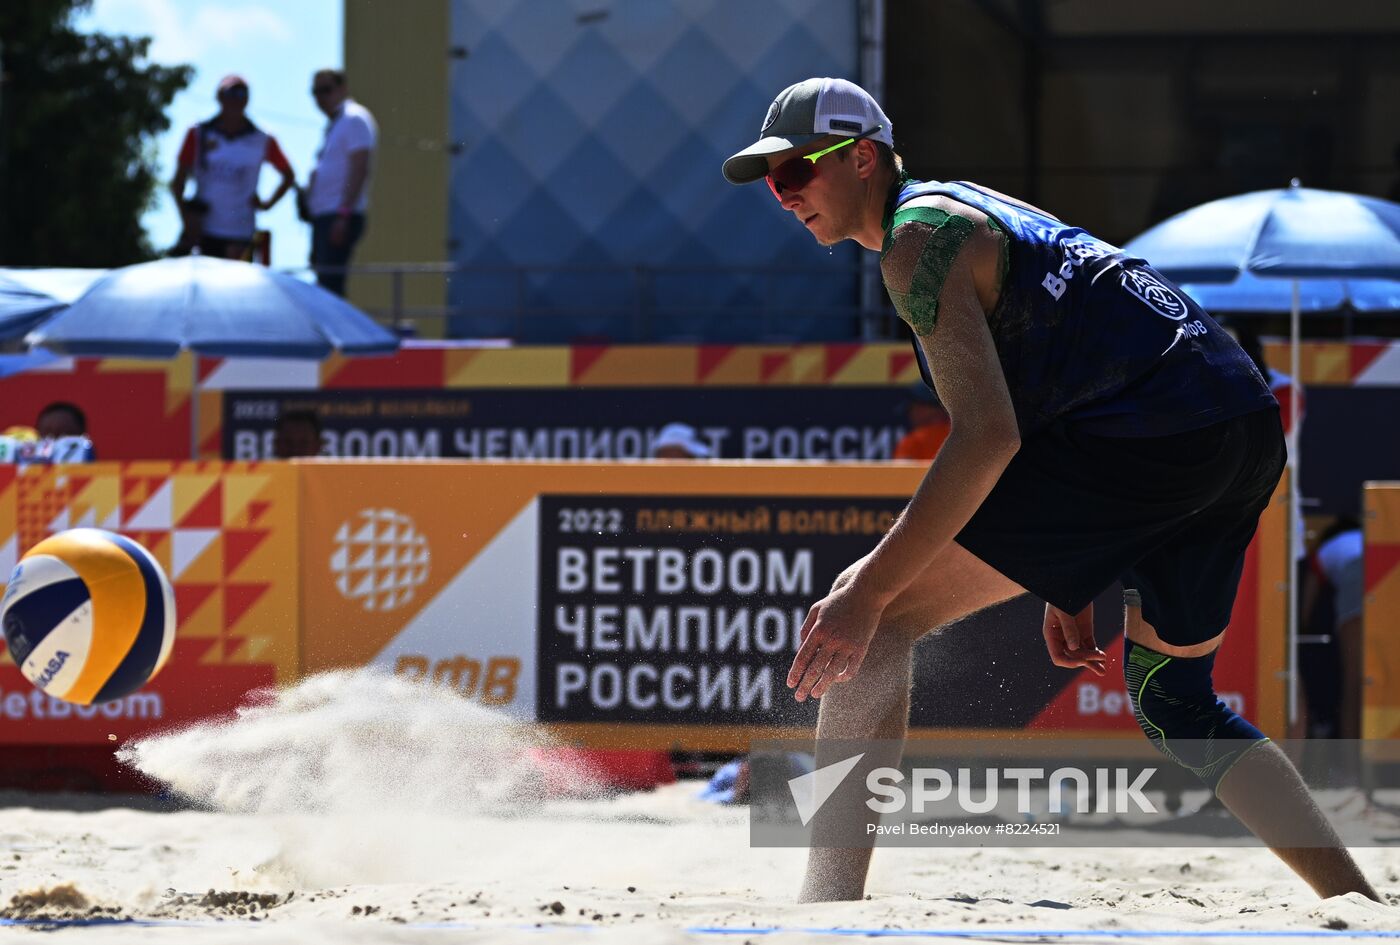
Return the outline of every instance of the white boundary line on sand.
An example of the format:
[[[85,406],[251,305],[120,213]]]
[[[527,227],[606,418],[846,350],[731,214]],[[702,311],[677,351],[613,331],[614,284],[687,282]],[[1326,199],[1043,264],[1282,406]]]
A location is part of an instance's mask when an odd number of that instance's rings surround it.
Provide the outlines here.
[[[836,937],[981,939],[1091,939],[1104,940],[1188,938],[1193,939],[1400,939],[1400,930],[1331,930],[1327,929],[1245,930],[1202,930],[1016,929],[916,929],[808,927],[791,926],[753,927],[690,926],[678,930],[688,934],[726,936],[761,936],[787,934],[825,935]],[[178,920],[100,918],[56,919],[0,919],[0,927],[27,927],[39,930],[107,926],[125,926],[155,928],[215,928],[276,926],[276,921]],[[616,926],[529,923],[504,926],[494,926],[457,922],[394,922],[396,928],[416,930],[481,931],[504,928],[543,933],[562,931],[597,931]]]

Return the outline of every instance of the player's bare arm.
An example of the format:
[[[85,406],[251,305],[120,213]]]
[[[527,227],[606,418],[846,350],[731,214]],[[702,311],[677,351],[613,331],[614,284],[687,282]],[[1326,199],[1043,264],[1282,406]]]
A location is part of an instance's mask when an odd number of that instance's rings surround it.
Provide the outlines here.
[[[1093,628],[1093,604],[1076,614],[1069,614],[1047,603],[1042,630],[1051,662],[1063,668],[1088,668],[1100,676],[1105,675],[1107,656],[1095,643]],[[925,207],[933,214],[950,214],[977,224],[973,232],[980,233],[986,228],[986,233],[996,245],[996,253],[984,249],[971,256],[971,271],[979,302],[985,312],[992,313],[998,300],[1001,276],[1006,262],[1006,243],[1001,232],[993,228],[983,212],[946,196],[917,198],[905,205],[910,209]],[[1029,204],[1002,196],[1011,203],[1044,213]],[[997,192],[982,188],[993,195]]]
[[[978,273],[989,274],[983,285],[992,286],[1002,253],[1001,236],[989,227],[984,214],[950,200],[929,200],[893,229],[882,261],[887,285],[900,315],[918,335],[941,398],[953,422],[950,435],[907,508],[848,585],[814,605],[803,628],[803,642],[787,678],[798,700],[823,695],[832,683],[855,677],[883,610],[959,532],[991,490],[1020,445],[1016,417],[986,319],[985,292],[978,293]]]

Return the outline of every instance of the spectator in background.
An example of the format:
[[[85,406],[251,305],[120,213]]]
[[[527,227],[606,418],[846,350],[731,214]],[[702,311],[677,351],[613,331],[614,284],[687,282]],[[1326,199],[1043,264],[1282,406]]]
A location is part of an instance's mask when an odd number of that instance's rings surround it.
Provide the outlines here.
[[[314,410],[289,410],[280,413],[275,427],[273,446],[275,459],[288,459],[320,456],[323,448],[320,419]]]
[[[714,452],[710,445],[701,440],[695,428],[685,423],[670,423],[663,428],[652,443],[652,458],[661,459],[709,459]]]
[[[296,184],[293,170],[274,137],[260,130],[246,116],[250,88],[241,76],[231,74],[220,81],[216,95],[221,109],[214,118],[188,129],[170,187],[181,213],[185,229],[171,255],[186,255],[197,247],[201,254],[223,258],[251,260],[257,211],[271,209]],[[266,202],[257,195],[262,164],[269,163],[281,174],[281,183]],[[186,185],[192,175],[196,183],[195,197],[185,200]]]
[[[40,410],[34,426],[40,439],[57,439],[65,437],[83,437],[87,435],[87,430],[85,414],[76,404],[59,401],[50,403]]]
[[[900,460],[932,460],[949,434],[951,427],[949,417],[933,390],[920,381],[909,388],[909,398],[905,407],[909,430],[895,447],[893,458]]]
[[[330,119],[305,198],[304,215],[312,225],[311,265],[316,269],[318,284],[337,295],[345,295],[346,275],[342,268],[349,264],[354,247],[363,233],[367,212],[372,155],[377,142],[377,126],[370,112],[350,97],[345,75],[341,70],[322,69],[313,78],[312,93],[317,105]]]
[[[35,429],[38,439],[29,455],[30,461],[47,463],[82,462],[96,461],[95,451],[88,436],[85,413],[73,402],[57,401],[48,404],[40,410],[35,422]]]
[[[1317,548],[1309,558],[1309,567],[1304,579],[1301,611],[1305,617],[1311,613],[1325,584],[1332,591],[1333,635],[1336,644],[1338,665],[1338,698],[1336,736],[1345,739],[1361,738],[1361,691],[1363,680],[1362,622],[1364,589],[1364,537],[1359,521],[1343,516],[1321,534]]]

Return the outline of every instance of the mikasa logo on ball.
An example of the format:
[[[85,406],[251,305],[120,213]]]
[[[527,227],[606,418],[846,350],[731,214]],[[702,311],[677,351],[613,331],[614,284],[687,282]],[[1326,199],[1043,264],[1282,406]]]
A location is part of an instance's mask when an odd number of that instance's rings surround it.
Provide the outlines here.
[[[348,599],[359,601],[366,611],[385,612],[404,606],[415,599],[417,589],[425,583],[429,572],[430,554],[427,540],[408,516],[394,509],[362,509],[354,519],[341,524],[335,533],[334,550],[329,561],[331,574],[340,593]]]
[[[64,650],[59,650],[46,666],[42,673],[34,679],[34,684],[42,689],[48,685],[61,670],[70,657],[70,653]]]

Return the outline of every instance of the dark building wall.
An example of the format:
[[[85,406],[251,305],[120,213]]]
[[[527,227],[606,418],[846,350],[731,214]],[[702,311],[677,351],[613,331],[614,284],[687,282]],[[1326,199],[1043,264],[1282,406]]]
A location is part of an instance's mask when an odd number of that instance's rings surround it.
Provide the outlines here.
[[[887,98],[901,153],[917,175],[946,179],[968,178],[1023,197],[1110,240],[1124,241],[1173,212],[1228,194],[1286,185],[1296,175],[1307,185],[1396,197],[1400,117],[1400,4],[1348,1],[1116,3],[1105,0],[1058,0],[1048,3],[984,0],[939,0],[932,2],[891,2],[887,9]]]
[[[1026,194],[1026,112],[1023,106],[1024,44],[974,3],[951,0],[932,3],[890,3],[887,8],[885,106],[895,128],[896,146],[914,176],[950,179],[975,178],[998,190]]]

